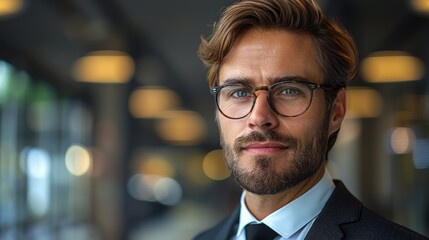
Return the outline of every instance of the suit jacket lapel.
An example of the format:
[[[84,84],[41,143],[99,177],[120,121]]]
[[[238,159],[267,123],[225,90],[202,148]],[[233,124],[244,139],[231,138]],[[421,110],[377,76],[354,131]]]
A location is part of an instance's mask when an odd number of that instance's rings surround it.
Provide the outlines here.
[[[237,229],[238,225],[239,217],[240,207],[237,207],[232,213],[224,222],[220,227],[220,230],[215,238],[215,240],[230,240],[234,234],[236,234]]]
[[[336,187],[330,198],[320,213],[306,237],[306,239],[339,239],[343,238],[343,232],[340,225],[358,221],[359,220],[362,208],[362,204],[346,189],[344,185],[341,181],[335,180]]]

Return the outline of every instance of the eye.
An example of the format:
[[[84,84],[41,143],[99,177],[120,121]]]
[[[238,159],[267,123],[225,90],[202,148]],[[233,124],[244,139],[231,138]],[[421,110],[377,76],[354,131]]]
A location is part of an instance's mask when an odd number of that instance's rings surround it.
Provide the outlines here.
[[[242,89],[238,89],[234,91],[231,92],[231,96],[235,98],[243,98],[249,96],[250,93],[245,89],[243,87]]]
[[[294,88],[289,88],[291,87],[282,89],[281,94],[288,95],[296,95],[301,93],[300,89]]]
[[[233,99],[241,99],[248,98],[253,96],[251,88],[244,86],[237,86],[231,85],[233,86],[227,86],[222,89],[222,94],[224,98],[232,100]]]
[[[278,85],[272,90],[273,92],[273,97],[280,99],[283,99],[289,101],[293,99],[295,100],[308,97],[309,92],[307,86],[297,83],[283,83]]]
[[[278,91],[279,95],[286,96],[298,96],[303,94],[303,91],[301,89],[294,87],[285,87],[279,90],[281,91]]]

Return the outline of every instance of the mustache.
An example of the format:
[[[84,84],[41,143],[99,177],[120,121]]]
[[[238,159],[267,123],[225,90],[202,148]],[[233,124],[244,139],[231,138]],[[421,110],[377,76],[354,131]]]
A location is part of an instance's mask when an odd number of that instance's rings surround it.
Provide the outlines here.
[[[295,138],[291,136],[286,135],[282,135],[274,131],[270,130],[269,131],[263,132],[257,132],[255,131],[248,134],[247,135],[238,137],[234,142],[233,148],[236,152],[240,151],[243,147],[245,145],[252,142],[259,142],[268,141],[277,142],[288,146],[293,148],[297,146],[299,141]]]

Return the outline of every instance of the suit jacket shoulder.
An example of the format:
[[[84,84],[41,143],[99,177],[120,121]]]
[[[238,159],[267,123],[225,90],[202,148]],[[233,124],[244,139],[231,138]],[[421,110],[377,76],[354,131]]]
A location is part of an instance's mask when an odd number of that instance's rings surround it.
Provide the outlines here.
[[[215,226],[201,233],[194,238],[194,240],[226,240],[231,238],[233,233],[234,234],[237,230],[237,226],[239,219],[239,217],[240,207],[237,207],[228,217],[221,221]]]
[[[429,239],[404,227],[390,221],[378,215],[367,208],[347,190],[341,181],[335,180],[336,188],[314,223],[312,227],[307,235],[306,239],[369,239],[367,240],[376,239],[402,239],[406,240],[421,239]]]
[[[330,240],[344,239],[386,240],[396,239],[401,240],[423,240],[428,238],[390,221],[376,214],[367,208],[349,192],[341,181],[335,180],[336,188],[309,231],[305,239]],[[239,219],[239,206],[232,214],[212,228],[203,232],[196,237],[195,240],[229,240],[236,231],[236,227]]]

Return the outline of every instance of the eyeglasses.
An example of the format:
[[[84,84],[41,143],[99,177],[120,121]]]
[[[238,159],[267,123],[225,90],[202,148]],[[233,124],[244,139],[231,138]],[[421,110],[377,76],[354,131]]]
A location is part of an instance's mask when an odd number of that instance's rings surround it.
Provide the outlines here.
[[[264,90],[268,92],[267,96],[267,100],[272,110],[279,115],[287,117],[295,117],[301,115],[307,111],[312,102],[313,96],[313,91],[316,89],[320,89],[332,91],[335,90],[328,84],[318,84],[302,81],[294,81],[286,80],[267,86],[262,86],[256,87],[244,84],[226,84],[214,87],[211,91],[215,98],[216,104],[220,112],[226,117],[232,119],[240,119],[245,117],[253,110],[257,96],[255,95],[256,91]]]

